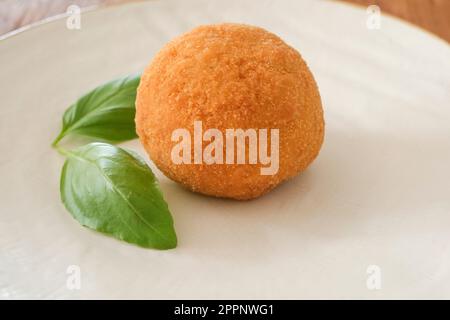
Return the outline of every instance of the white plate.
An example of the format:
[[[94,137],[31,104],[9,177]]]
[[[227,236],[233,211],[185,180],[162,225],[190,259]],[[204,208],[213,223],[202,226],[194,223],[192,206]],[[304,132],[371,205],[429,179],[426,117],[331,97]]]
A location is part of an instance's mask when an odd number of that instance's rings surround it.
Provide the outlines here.
[[[0,298],[450,298],[450,49],[447,43],[400,21],[383,15],[380,30],[369,30],[366,26],[367,12],[356,7],[325,1],[179,1],[137,3],[84,13],[81,17],[81,30],[68,30],[64,18],[32,28],[0,42],[0,142],[2,154],[0,162]],[[175,220],[180,246],[170,251],[144,250],[81,227],[64,208],[59,197],[59,175],[64,159],[49,147],[58,132],[63,112],[76,98],[95,86],[120,76],[142,70],[162,45],[173,37],[198,25],[223,21],[242,22],[262,26],[279,35],[302,53],[314,73],[322,95],[327,125],[325,143],[319,157],[305,173],[257,200],[248,202],[227,201],[197,195],[186,191],[156,171]],[[81,269],[81,290],[70,290],[66,285],[67,267],[75,264]],[[367,270],[373,264],[381,269],[381,290],[368,290]],[[137,140],[126,144],[145,155]]]

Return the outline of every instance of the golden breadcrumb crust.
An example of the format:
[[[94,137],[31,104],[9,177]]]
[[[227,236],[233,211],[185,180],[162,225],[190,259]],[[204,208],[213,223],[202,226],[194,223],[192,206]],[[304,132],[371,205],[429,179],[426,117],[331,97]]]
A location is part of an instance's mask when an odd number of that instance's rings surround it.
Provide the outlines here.
[[[164,46],[143,73],[138,90],[136,105],[136,128],[141,141],[152,160],[165,175],[193,191],[209,195],[243,200],[255,198],[267,192],[285,180],[296,175],[303,170],[315,159],[322,145],[324,134],[324,124],[321,100],[315,80],[299,53],[275,35],[259,27],[237,24],[203,25],[176,38]],[[187,128],[193,137],[193,125],[196,120],[203,121],[203,132],[210,128],[217,128],[225,134],[225,129],[279,128],[279,169],[276,175],[260,175],[260,164],[174,164],[171,159],[171,151],[176,142],[171,141],[172,132],[179,128]]]

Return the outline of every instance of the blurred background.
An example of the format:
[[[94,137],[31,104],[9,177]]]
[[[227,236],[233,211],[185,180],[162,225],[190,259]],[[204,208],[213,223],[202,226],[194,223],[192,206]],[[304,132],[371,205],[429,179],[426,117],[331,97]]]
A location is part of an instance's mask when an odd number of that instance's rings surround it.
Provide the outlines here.
[[[388,13],[421,27],[449,42],[450,42],[450,0],[333,0],[336,1],[341,1],[367,7],[370,5],[378,5],[383,13]],[[113,5],[140,0],[0,0],[0,35],[10,32],[21,27],[47,18],[56,15],[64,13],[69,5],[75,4],[83,8],[94,7],[104,5]]]

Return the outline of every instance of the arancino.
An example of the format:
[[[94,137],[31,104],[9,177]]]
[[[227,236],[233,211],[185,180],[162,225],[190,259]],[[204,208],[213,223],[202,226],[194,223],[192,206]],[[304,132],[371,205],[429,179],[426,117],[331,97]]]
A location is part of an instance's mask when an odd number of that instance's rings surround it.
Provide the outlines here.
[[[319,91],[310,70],[298,52],[275,35],[261,28],[242,24],[220,24],[201,26],[174,39],[165,45],[142,74],[136,101],[136,127],[140,140],[154,163],[168,177],[193,191],[212,196],[239,199],[250,199],[258,197],[302,171],[316,158],[324,139],[324,119]],[[176,143],[172,139],[172,133],[179,128],[185,128],[193,135],[194,121],[201,121],[204,129],[215,128],[224,133],[227,128],[279,129],[279,168],[275,175],[262,175],[260,171],[262,164],[205,164],[175,164],[171,157],[172,149]]]

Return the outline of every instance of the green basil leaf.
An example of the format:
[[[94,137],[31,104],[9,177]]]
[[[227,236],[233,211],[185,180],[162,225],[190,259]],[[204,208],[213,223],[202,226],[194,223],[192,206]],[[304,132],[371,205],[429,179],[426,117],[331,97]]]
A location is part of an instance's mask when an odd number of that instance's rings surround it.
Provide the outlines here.
[[[124,241],[144,247],[162,249],[169,249],[177,246],[177,238],[173,226],[173,221],[167,205],[159,188],[157,180],[150,169],[144,161],[133,153],[106,143],[91,143],[71,151],[65,151],[67,158],[62,171],[60,185],[61,198],[65,206],[75,219],[82,225],[113,236]]]
[[[137,75],[114,80],[98,87],[83,96],[66,110],[63,117],[62,129],[60,133],[53,143],[54,146],[65,136],[70,133],[74,133],[78,134],[115,142],[124,141],[136,138],[135,121],[134,123],[136,92],[141,77]]]

